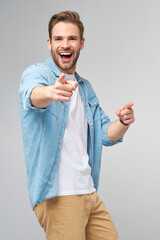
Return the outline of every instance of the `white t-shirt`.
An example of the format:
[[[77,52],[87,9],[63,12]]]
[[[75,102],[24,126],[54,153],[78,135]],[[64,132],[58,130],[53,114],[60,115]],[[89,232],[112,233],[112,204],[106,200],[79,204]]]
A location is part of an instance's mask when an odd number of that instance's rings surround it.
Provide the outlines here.
[[[59,195],[60,196],[65,195],[69,195],[86,194],[91,193],[95,191],[93,180],[91,176],[91,168],[89,164],[89,157],[87,151],[87,122],[85,117],[83,104],[79,92],[79,88],[77,87],[72,96],[70,100],[70,105],[69,110],[68,121],[66,129],[64,135],[62,143],[60,159],[58,171]],[[65,79],[71,81],[77,81],[74,75],[65,74]]]

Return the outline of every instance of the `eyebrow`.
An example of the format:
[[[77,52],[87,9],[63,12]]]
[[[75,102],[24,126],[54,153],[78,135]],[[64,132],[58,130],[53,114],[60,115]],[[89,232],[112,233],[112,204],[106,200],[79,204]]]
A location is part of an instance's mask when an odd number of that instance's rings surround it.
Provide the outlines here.
[[[78,38],[78,36],[76,35],[72,35],[68,37]]]
[[[54,39],[58,38],[62,38],[62,36],[53,36]]]
[[[73,38],[71,37],[75,38],[79,38],[78,37],[77,35],[71,35],[69,36],[67,37],[69,38]],[[63,36],[53,36],[54,39],[59,38],[63,38]]]

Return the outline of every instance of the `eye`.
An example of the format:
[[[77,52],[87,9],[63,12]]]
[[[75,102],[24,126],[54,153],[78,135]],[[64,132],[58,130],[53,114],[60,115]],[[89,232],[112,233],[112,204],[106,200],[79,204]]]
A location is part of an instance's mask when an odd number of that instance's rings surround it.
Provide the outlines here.
[[[54,41],[59,41],[63,38],[60,37],[58,37],[54,39],[56,40]]]
[[[76,39],[76,37],[70,37],[71,42],[72,41],[75,41]]]

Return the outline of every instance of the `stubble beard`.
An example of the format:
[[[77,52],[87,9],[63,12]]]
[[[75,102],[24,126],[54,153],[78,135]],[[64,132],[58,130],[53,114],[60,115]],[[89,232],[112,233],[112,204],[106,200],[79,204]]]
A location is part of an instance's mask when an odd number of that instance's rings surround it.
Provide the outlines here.
[[[80,48],[76,53],[76,55],[74,51],[75,56],[71,65],[69,66],[65,66],[65,63],[64,65],[60,63],[60,61],[58,59],[57,54],[59,57],[59,53],[54,51],[55,50],[51,49],[51,55],[54,62],[62,72],[68,70],[72,69],[76,64],[80,54]]]

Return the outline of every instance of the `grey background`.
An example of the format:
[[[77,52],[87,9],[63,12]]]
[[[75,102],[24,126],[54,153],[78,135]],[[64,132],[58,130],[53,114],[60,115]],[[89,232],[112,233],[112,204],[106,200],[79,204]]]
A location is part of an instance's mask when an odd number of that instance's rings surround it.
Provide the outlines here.
[[[130,128],[124,139],[124,143],[111,148],[103,148],[102,165],[99,193],[109,210],[118,230],[121,240],[159,240],[160,232],[160,152],[159,147],[160,133],[159,118],[160,120],[159,104],[160,100],[159,91],[160,67],[160,0],[102,0],[98,1],[90,0],[77,1],[73,0],[46,1],[38,0],[32,1],[0,0],[0,14],[1,18],[0,25],[0,64],[1,68],[0,93],[1,104],[0,131],[1,136],[0,145],[1,158],[0,165],[0,238],[4,240],[29,240],[36,240],[45,239],[45,235],[40,227],[30,206],[27,187],[25,164],[22,142],[17,93],[22,72],[27,66],[37,62],[44,62],[49,53],[46,42],[48,36],[47,27],[49,19],[54,13],[68,9],[78,11],[85,26],[85,48],[82,50],[77,71],[91,82],[99,98],[102,107],[112,120],[116,119],[115,110],[129,101],[134,101],[136,121]]]

